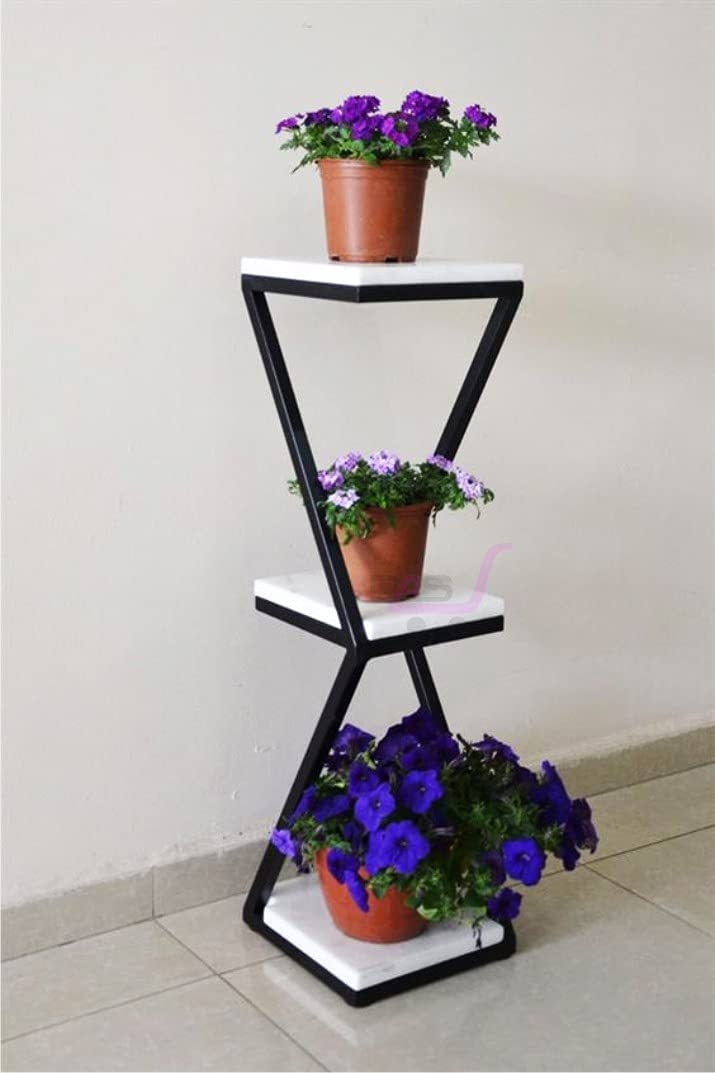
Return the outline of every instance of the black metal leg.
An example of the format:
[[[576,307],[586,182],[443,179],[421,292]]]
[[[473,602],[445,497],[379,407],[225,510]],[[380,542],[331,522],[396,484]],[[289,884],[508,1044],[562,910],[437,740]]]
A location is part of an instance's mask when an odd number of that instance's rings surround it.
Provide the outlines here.
[[[366,663],[365,659],[358,659],[351,651],[344,656],[318,722],[284,805],[277,826],[282,826],[295,809],[303,792],[319,774],[353,697]],[[244,919],[250,926],[260,917],[277,879],[284,859],[273,846],[269,843],[244,904]]]
[[[405,657],[416,692],[422,706],[426,707],[446,731],[448,726],[432,675],[423,649],[418,648],[405,651]]]

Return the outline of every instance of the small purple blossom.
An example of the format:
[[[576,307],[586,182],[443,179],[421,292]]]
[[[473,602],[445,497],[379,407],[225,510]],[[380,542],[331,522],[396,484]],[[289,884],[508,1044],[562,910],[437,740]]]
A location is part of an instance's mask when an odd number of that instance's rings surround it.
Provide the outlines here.
[[[362,455],[358,452],[349,452],[340,456],[335,460],[333,468],[344,473],[353,472],[362,460]]]
[[[363,912],[368,912],[369,902],[367,890],[364,882],[361,878],[358,873],[347,871],[345,878],[345,884],[356,906]]]
[[[402,148],[411,146],[420,134],[419,123],[410,115],[399,112],[385,116],[380,127],[381,133],[396,145]]]
[[[595,827],[592,821],[592,814],[590,806],[585,799],[574,799],[571,804],[571,808],[564,829],[565,835],[571,838],[577,846],[590,850],[591,853],[595,852],[599,842],[599,838]]]
[[[427,812],[433,803],[443,796],[444,791],[435,771],[430,769],[420,771],[416,770],[410,771],[403,779],[398,792],[399,803],[416,814],[423,814]]]
[[[358,761],[351,766],[348,776],[348,790],[352,797],[359,797],[368,792],[375,789],[380,783],[380,775],[376,769],[368,767],[365,763]]]
[[[483,129],[487,129],[495,125],[497,121],[496,117],[491,113],[483,111],[478,104],[466,106],[464,113],[465,117],[478,128]]]
[[[298,848],[291,835],[291,832],[287,829],[281,829],[275,828],[272,833],[270,841],[277,850],[286,857],[296,858]]]
[[[389,728],[375,750],[375,759],[380,763],[384,763],[399,760],[404,752],[418,744],[416,738],[399,725]]]
[[[419,123],[428,120],[434,120],[449,113],[449,103],[445,98],[431,95],[415,90],[407,95],[401,106],[401,112],[412,116]]]
[[[518,838],[505,841],[502,845],[502,851],[505,869],[508,875],[513,879],[521,881],[525,886],[532,886],[538,883],[545,863],[545,857],[543,851],[532,838]]]
[[[366,866],[371,875],[383,868],[392,867],[400,874],[408,875],[413,872],[421,860],[429,854],[431,845],[412,821],[405,820],[392,823],[382,830],[372,833],[366,858]]]
[[[368,464],[371,470],[378,475],[389,476],[394,476],[398,471],[400,467],[400,460],[397,455],[384,450],[369,455]]]
[[[278,123],[274,132],[277,134],[285,130],[295,130],[300,124],[300,120],[303,118],[301,114],[284,118]]]
[[[337,124],[350,124],[378,110],[380,103],[378,97],[366,95],[348,96],[341,106],[331,110],[330,115],[331,120]]]
[[[328,853],[326,861],[329,872],[337,882],[341,884],[345,883],[346,873],[351,871],[355,873],[359,871],[360,863],[358,858],[338,848],[331,848]]]
[[[484,495],[484,483],[470,474],[459,466],[454,466],[453,470],[457,484],[464,497],[469,501],[476,501]]]
[[[511,763],[518,764],[519,757],[510,746],[502,742],[491,735],[485,734],[481,741],[475,743],[474,747],[490,759],[500,759]]]
[[[343,491],[336,491],[327,497],[329,502],[342,509],[348,509],[361,499],[359,495],[354,489],[347,489]]]
[[[581,855],[571,835],[565,834],[561,844],[554,852],[556,857],[562,860],[564,869],[568,871],[573,871]]]
[[[358,754],[366,750],[374,740],[374,736],[351,723],[346,723],[337,734],[333,744],[333,751],[337,754],[346,756],[352,761]]]
[[[415,737],[418,742],[422,744],[434,741],[442,733],[442,729],[439,725],[430,711],[424,707],[420,707],[413,713],[402,718],[401,723],[402,728]]]
[[[320,108],[318,110],[306,113],[305,118],[305,126],[309,126],[326,125],[330,120],[331,110],[328,108]]]
[[[426,459],[426,463],[437,467],[448,473],[454,472],[454,463],[443,455],[439,454],[432,454]]]
[[[483,853],[478,862],[489,869],[491,873],[491,881],[496,886],[500,886],[505,882],[506,876],[502,854],[497,850],[490,850]]]
[[[495,896],[488,900],[487,905],[487,912],[491,919],[502,922],[513,920],[519,915],[522,899],[522,895],[518,892],[510,888],[502,888]]]
[[[395,809],[395,800],[391,792],[389,783],[385,782],[380,784],[372,790],[359,797],[355,803],[354,816],[368,831],[375,831],[380,825],[383,819],[390,815]]]
[[[351,800],[347,794],[339,794],[325,797],[320,799],[315,805],[312,810],[314,819],[320,823],[346,812],[350,808]]]
[[[299,818],[310,811],[316,798],[316,791],[315,787],[311,785],[304,791],[299,800],[298,804],[288,820],[291,825]]]
[[[365,116],[357,120],[352,124],[351,131],[351,137],[355,140],[359,140],[365,142],[371,140],[380,127],[383,117],[378,114]]]
[[[331,492],[341,487],[344,483],[344,477],[342,473],[335,469],[331,470],[322,470],[318,471],[318,479],[320,484],[324,491]]]
[[[549,761],[543,761],[541,766],[543,774],[542,779],[531,791],[531,798],[542,809],[542,819],[545,825],[565,823],[569,817],[572,803],[556,768]]]

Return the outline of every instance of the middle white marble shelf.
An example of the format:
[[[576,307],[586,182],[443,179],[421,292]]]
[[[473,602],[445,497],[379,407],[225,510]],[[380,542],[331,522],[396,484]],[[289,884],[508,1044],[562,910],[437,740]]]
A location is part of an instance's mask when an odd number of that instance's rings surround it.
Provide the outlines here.
[[[371,640],[463,623],[501,617],[504,613],[504,599],[480,592],[476,582],[472,583],[442,575],[424,575],[421,592],[418,596],[394,603],[373,603],[358,601],[367,639]],[[254,580],[254,595],[329,626],[340,628],[340,622],[324,575],[320,570],[258,579]]]

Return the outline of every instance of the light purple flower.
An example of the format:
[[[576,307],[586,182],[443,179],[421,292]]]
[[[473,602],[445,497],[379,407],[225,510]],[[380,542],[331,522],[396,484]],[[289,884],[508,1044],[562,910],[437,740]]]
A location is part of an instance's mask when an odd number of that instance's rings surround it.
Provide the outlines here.
[[[302,114],[297,114],[297,115],[285,118],[278,123],[276,127],[275,134],[279,133],[284,130],[292,130],[298,127],[302,118]]]
[[[340,456],[335,460],[334,469],[339,470],[344,473],[354,471],[362,459],[362,455],[358,452],[349,452]]]
[[[412,116],[419,122],[435,119],[448,113],[449,103],[445,98],[434,96],[415,90],[408,94],[401,106],[401,111]]]
[[[404,148],[413,144],[420,132],[419,125],[415,118],[405,113],[394,113],[384,117],[381,126],[381,133],[398,146]]]
[[[491,113],[483,111],[478,104],[467,106],[464,113],[465,117],[477,127],[481,129],[487,129],[495,125],[497,121],[496,117]]]
[[[371,140],[376,132],[380,128],[383,117],[378,114],[361,117],[353,123],[351,129],[351,137],[355,140],[359,140],[365,142]]]
[[[357,95],[347,97],[342,105],[330,111],[330,119],[337,124],[351,124],[376,111],[380,105],[379,99],[374,96],[367,96]]]
[[[353,489],[345,489],[347,490],[333,492],[328,498],[328,502],[342,509],[348,509],[354,505],[360,498],[357,492]]]
[[[454,463],[443,455],[437,454],[431,454],[426,460],[427,463],[437,467],[450,474],[454,469]]]
[[[331,470],[326,470],[318,471],[318,479],[324,491],[331,492],[341,487],[344,482],[343,474],[335,469]]]
[[[379,475],[394,476],[400,468],[400,461],[397,455],[387,451],[382,450],[369,456],[368,460],[368,464],[371,470]]]
[[[476,501],[483,496],[484,490],[484,485],[482,481],[476,478],[458,466],[455,466],[453,471],[456,478],[457,484],[460,490],[468,501]]]

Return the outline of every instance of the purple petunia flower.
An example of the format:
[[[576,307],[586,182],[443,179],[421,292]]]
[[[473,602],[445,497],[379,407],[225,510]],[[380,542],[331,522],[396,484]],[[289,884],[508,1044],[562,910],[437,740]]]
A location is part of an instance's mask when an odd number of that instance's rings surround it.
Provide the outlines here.
[[[571,808],[565,826],[564,834],[572,838],[576,845],[582,848],[589,849],[591,853],[595,852],[599,842],[599,838],[595,827],[592,821],[592,814],[590,806],[585,799],[574,799],[571,804]]]
[[[337,734],[333,744],[333,751],[339,754],[344,754],[351,760],[360,753],[366,750],[374,740],[374,736],[352,724],[346,723]]]
[[[354,809],[354,817],[369,831],[375,831],[380,825],[383,819],[391,814],[395,808],[395,800],[391,792],[389,783],[385,782],[357,798]]]
[[[553,824],[562,824],[567,821],[571,808],[571,800],[555,767],[547,761],[543,761],[541,766],[544,777],[530,792],[531,799],[541,808],[543,822],[547,826]]]
[[[562,861],[564,869],[568,871],[573,871],[581,855],[572,837],[565,833],[561,845],[554,851],[554,855]]]
[[[402,104],[401,111],[414,117],[417,122],[435,119],[446,114],[449,109],[449,103],[445,98],[434,96],[415,90],[408,94]]]
[[[351,137],[355,140],[359,140],[365,142],[371,140],[380,127],[383,117],[379,114],[375,115],[368,115],[360,118],[353,123],[351,129]]]
[[[336,491],[328,496],[328,502],[342,509],[348,509],[361,499],[359,495],[354,489],[347,489],[343,491]]]
[[[499,922],[503,922],[513,920],[519,915],[522,898],[522,895],[510,888],[502,888],[495,896],[488,900],[487,905],[487,913],[493,919]]]
[[[296,858],[298,848],[291,835],[290,830],[275,828],[272,833],[270,841],[277,850],[286,857]]]
[[[345,883],[346,873],[351,872],[357,873],[360,866],[359,860],[354,856],[345,852],[338,848],[332,848],[328,851],[327,858],[327,866],[330,874],[341,884]]]
[[[351,819],[342,825],[342,833],[345,839],[349,842],[354,853],[359,852],[362,842],[364,834],[364,830],[361,825]]]
[[[350,124],[378,110],[380,103],[378,97],[357,95],[347,97],[341,106],[331,110],[330,115],[331,120],[337,124]]]
[[[344,473],[354,471],[362,460],[362,455],[358,452],[349,452],[336,459],[333,468],[339,470]]]
[[[538,884],[545,861],[544,853],[532,838],[518,838],[505,841],[502,845],[502,851],[505,869],[507,873],[512,879],[519,880],[526,886],[532,886]]]
[[[399,760],[404,752],[418,744],[416,738],[405,730],[399,724],[389,728],[382,740],[378,744],[374,754],[377,761],[383,763]]]
[[[367,461],[370,468],[373,472],[379,475],[393,476],[397,473],[400,467],[400,461],[397,455],[387,451],[382,450],[369,456]]]
[[[303,117],[301,113],[297,115],[285,118],[278,123],[274,132],[277,134],[285,130],[291,130],[295,129],[300,125],[300,121]]]
[[[400,763],[405,771],[423,771],[428,769],[437,770],[443,765],[438,750],[432,743],[418,743],[404,751],[400,759]]]
[[[419,771],[415,770],[408,773],[404,778],[399,788],[398,797],[400,804],[417,814],[422,814],[428,811],[432,804],[443,796],[444,791],[435,770],[427,770]]]
[[[381,133],[399,147],[406,148],[413,144],[419,135],[420,131],[418,122],[410,115],[403,113],[393,113],[384,117],[380,126]]]
[[[364,882],[357,872],[347,872],[345,878],[345,884],[354,902],[362,912],[368,912],[369,903],[367,890]]]
[[[303,793],[300,798],[298,804],[288,820],[291,825],[300,817],[310,810],[316,798],[316,790],[314,786],[309,786]]]
[[[497,121],[496,116],[488,112],[483,111],[478,104],[467,106],[464,112],[465,117],[477,127],[481,129],[487,129],[495,125]]]
[[[318,471],[318,479],[320,484],[324,491],[332,492],[344,484],[344,477],[342,473],[334,469],[332,470],[324,470]]]
[[[476,478],[458,466],[454,466],[453,470],[458,487],[468,501],[475,501],[482,497],[484,493],[484,485],[482,481]]]
[[[400,725],[421,744],[431,742],[438,738],[442,730],[432,714],[426,707],[420,707],[413,713],[402,718]]]
[[[426,460],[427,463],[443,470],[449,473],[454,471],[454,463],[443,455],[439,454],[431,454]]]
[[[511,747],[491,735],[485,734],[481,741],[474,743],[475,747],[490,759],[499,759],[517,764],[519,760],[519,756],[514,751]]]
[[[492,883],[496,886],[500,886],[505,882],[506,876],[502,854],[497,850],[490,850],[483,853],[479,860],[480,864],[490,869]]]
[[[430,853],[430,844],[411,820],[405,820],[392,823],[382,830],[374,832],[371,837],[368,852],[365,859],[368,870],[373,874],[383,868],[392,867],[400,874],[411,874],[422,859]]]
[[[350,794],[354,797],[358,797],[376,788],[380,782],[380,774],[374,769],[369,767],[363,763],[358,761],[353,764],[350,769],[348,779],[348,789]]]
[[[340,794],[325,797],[319,800],[313,808],[313,816],[316,821],[320,823],[339,815],[349,809],[351,802],[348,794]]]
[[[309,112],[305,115],[305,126],[326,125],[330,120],[331,110],[328,108],[321,108],[315,111]]]

